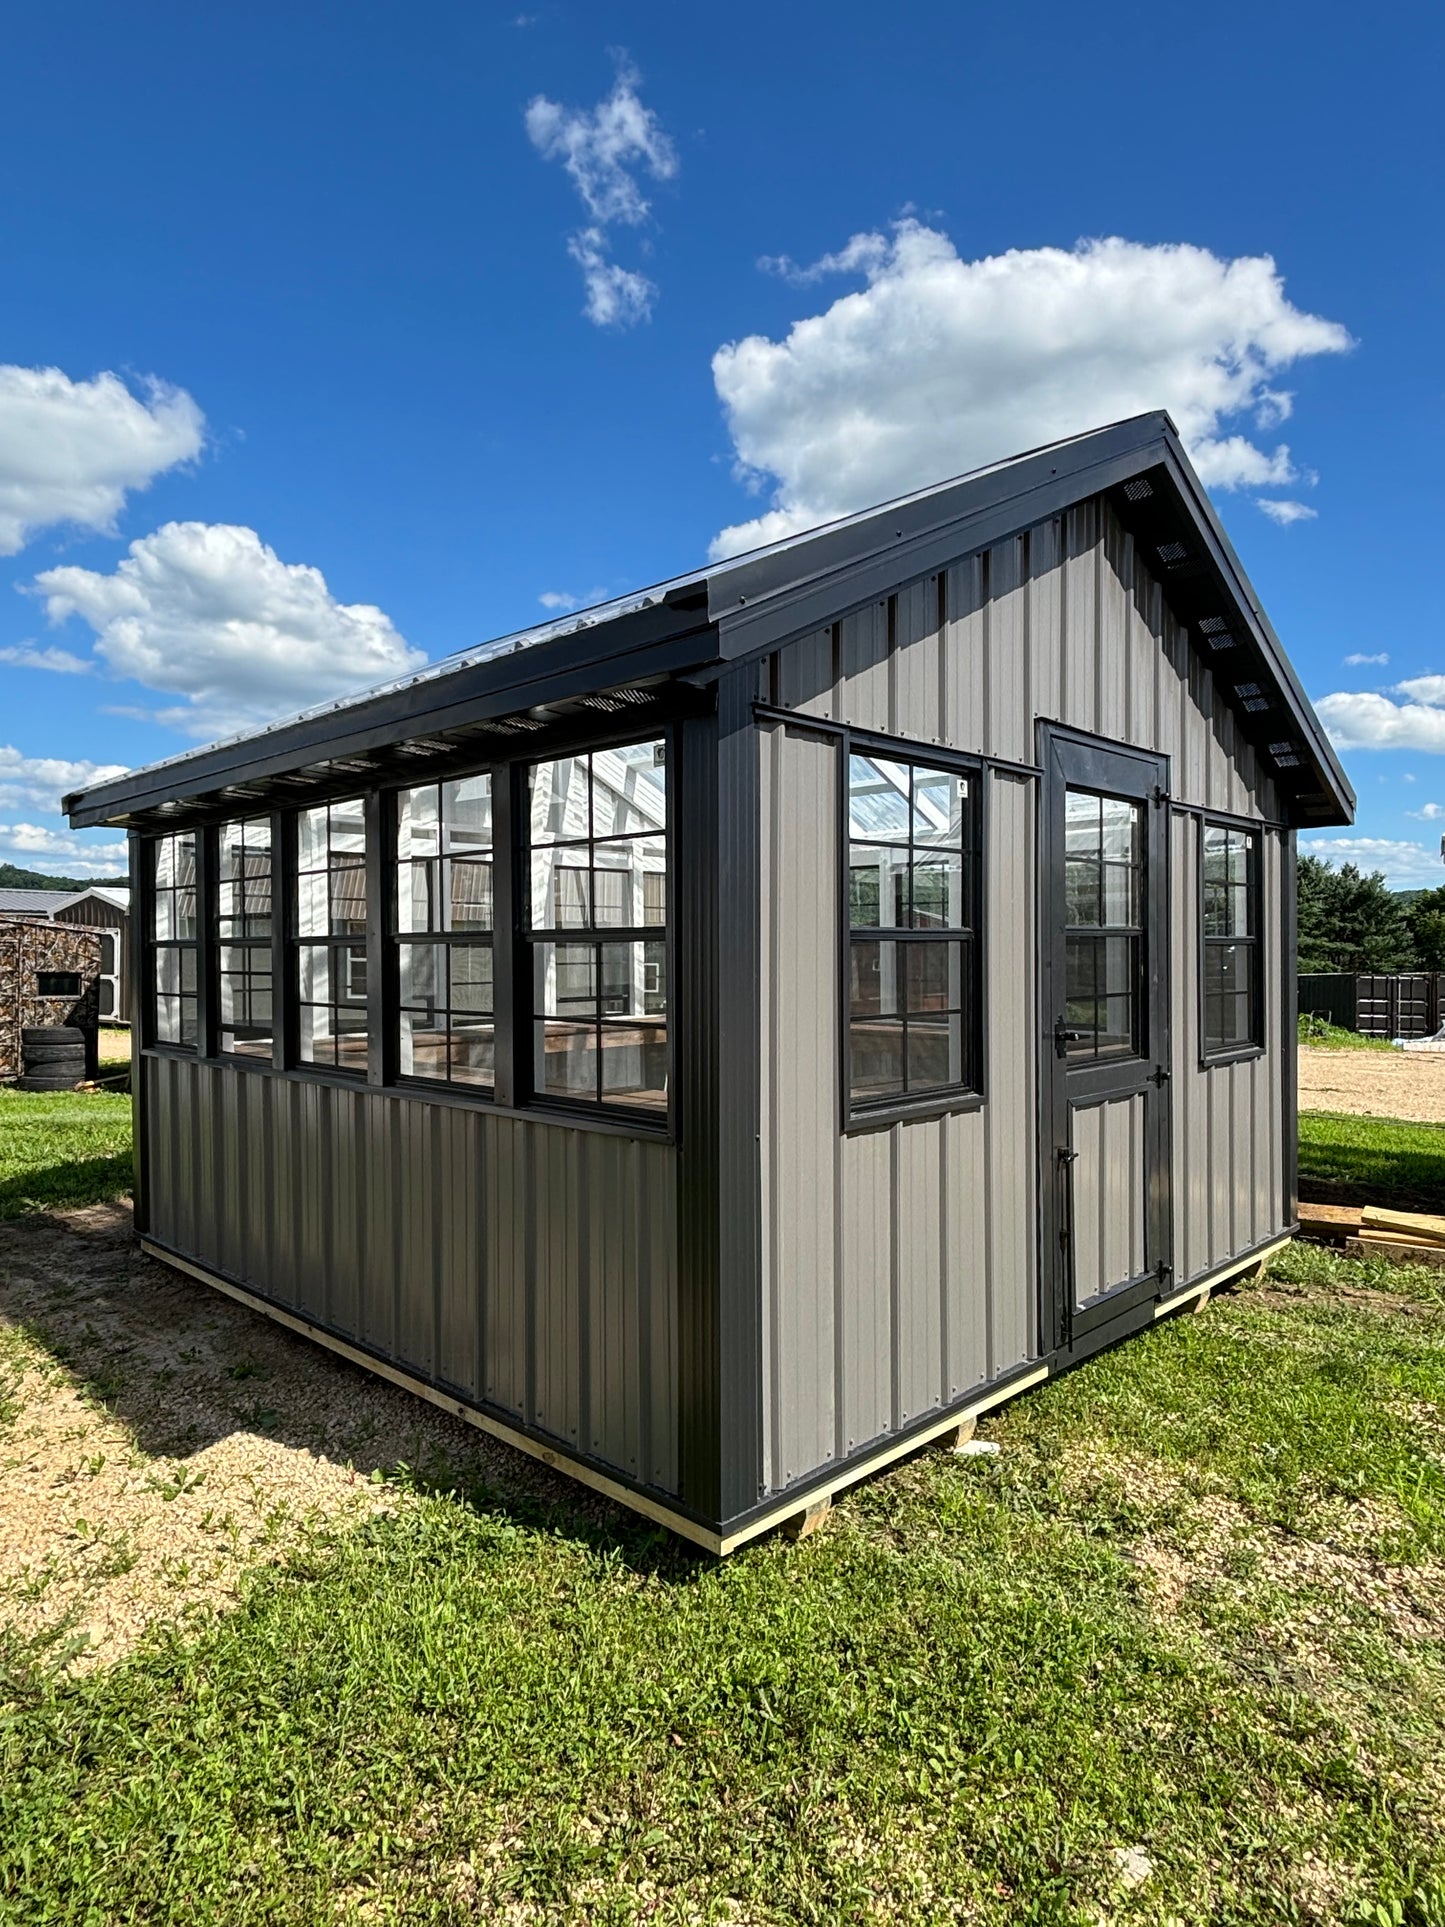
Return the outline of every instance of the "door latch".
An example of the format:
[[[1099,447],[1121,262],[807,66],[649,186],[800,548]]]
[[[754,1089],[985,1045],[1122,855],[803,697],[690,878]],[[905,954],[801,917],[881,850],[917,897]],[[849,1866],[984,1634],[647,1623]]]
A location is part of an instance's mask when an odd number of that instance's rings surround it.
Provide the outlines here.
[[[1056,1023],[1054,1030],[1054,1039],[1056,1051],[1059,1057],[1065,1057],[1069,1043],[1083,1040],[1087,1033],[1067,1027],[1064,1019],[1060,1018]]]

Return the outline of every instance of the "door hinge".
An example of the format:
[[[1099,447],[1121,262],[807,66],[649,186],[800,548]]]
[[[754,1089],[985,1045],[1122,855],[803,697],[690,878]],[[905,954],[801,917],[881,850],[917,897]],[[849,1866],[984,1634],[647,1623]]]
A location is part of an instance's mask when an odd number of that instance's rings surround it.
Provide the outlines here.
[[[1161,1088],[1172,1079],[1172,1071],[1168,1066],[1160,1065],[1150,1074],[1156,1085]]]
[[[1152,800],[1156,807],[1167,805],[1170,800],[1169,794],[1162,786],[1156,785],[1152,794]]]
[[[1077,1150],[1071,1147],[1065,1146],[1056,1148],[1056,1156],[1059,1162],[1064,1165],[1070,1165],[1078,1159],[1079,1154]]]
[[[1172,1267],[1167,1260],[1161,1258],[1154,1268],[1156,1277],[1162,1287],[1166,1280],[1172,1276]]]

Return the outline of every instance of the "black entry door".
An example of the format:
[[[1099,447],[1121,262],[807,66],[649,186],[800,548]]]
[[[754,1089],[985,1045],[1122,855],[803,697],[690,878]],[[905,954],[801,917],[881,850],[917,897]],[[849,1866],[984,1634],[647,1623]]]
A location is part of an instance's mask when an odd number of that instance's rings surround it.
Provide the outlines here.
[[[1041,870],[1042,996],[1041,1162],[1045,1331],[1052,1327],[1055,1345],[1066,1345],[1170,1287],[1172,1258],[1169,1113],[1167,799],[1167,763],[1161,758],[1044,728],[1042,740],[1044,829]]]

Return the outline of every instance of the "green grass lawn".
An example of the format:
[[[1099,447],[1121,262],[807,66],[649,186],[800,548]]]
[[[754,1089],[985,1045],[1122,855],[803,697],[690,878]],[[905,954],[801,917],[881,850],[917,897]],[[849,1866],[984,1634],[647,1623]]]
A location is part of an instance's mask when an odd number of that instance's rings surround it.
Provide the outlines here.
[[[1445,1927],[1445,1283],[1439,1273],[1361,1265],[1298,1246],[1278,1260],[1270,1283],[1158,1328],[1022,1399],[986,1427],[996,1459],[929,1452],[844,1499],[820,1534],[796,1547],[772,1538],[718,1565],[622,1515],[602,1532],[581,1512],[510,1505],[442,1465],[396,1473],[393,1516],[328,1538],[249,1582],[239,1607],[198,1630],[158,1635],[115,1669],[74,1680],[39,1646],[13,1645],[0,1668],[0,1917],[8,1923],[624,1922],[1396,1922]]]
[[[1352,1186],[1383,1201],[1393,1196],[1414,1198],[1426,1209],[1445,1211],[1445,1126],[1322,1112],[1301,1112],[1299,1119],[1299,1170],[1301,1179]]]
[[[0,1219],[13,1218],[31,1210],[76,1205],[118,1198],[128,1193],[132,1183],[130,1097],[101,1093],[25,1093],[0,1088]]]

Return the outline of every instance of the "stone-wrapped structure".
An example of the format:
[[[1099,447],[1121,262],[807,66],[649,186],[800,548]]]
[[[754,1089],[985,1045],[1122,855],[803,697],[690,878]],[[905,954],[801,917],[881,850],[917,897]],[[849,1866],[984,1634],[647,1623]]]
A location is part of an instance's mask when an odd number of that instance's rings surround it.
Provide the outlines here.
[[[0,918],[0,1080],[18,1077],[22,1070],[21,1031],[30,1027],[71,1026],[84,1030],[87,1040],[87,1073],[94,1076],[99,1012],[99,986],[103,932],[97,928],[59,924],[43,917],[12,916]]]

